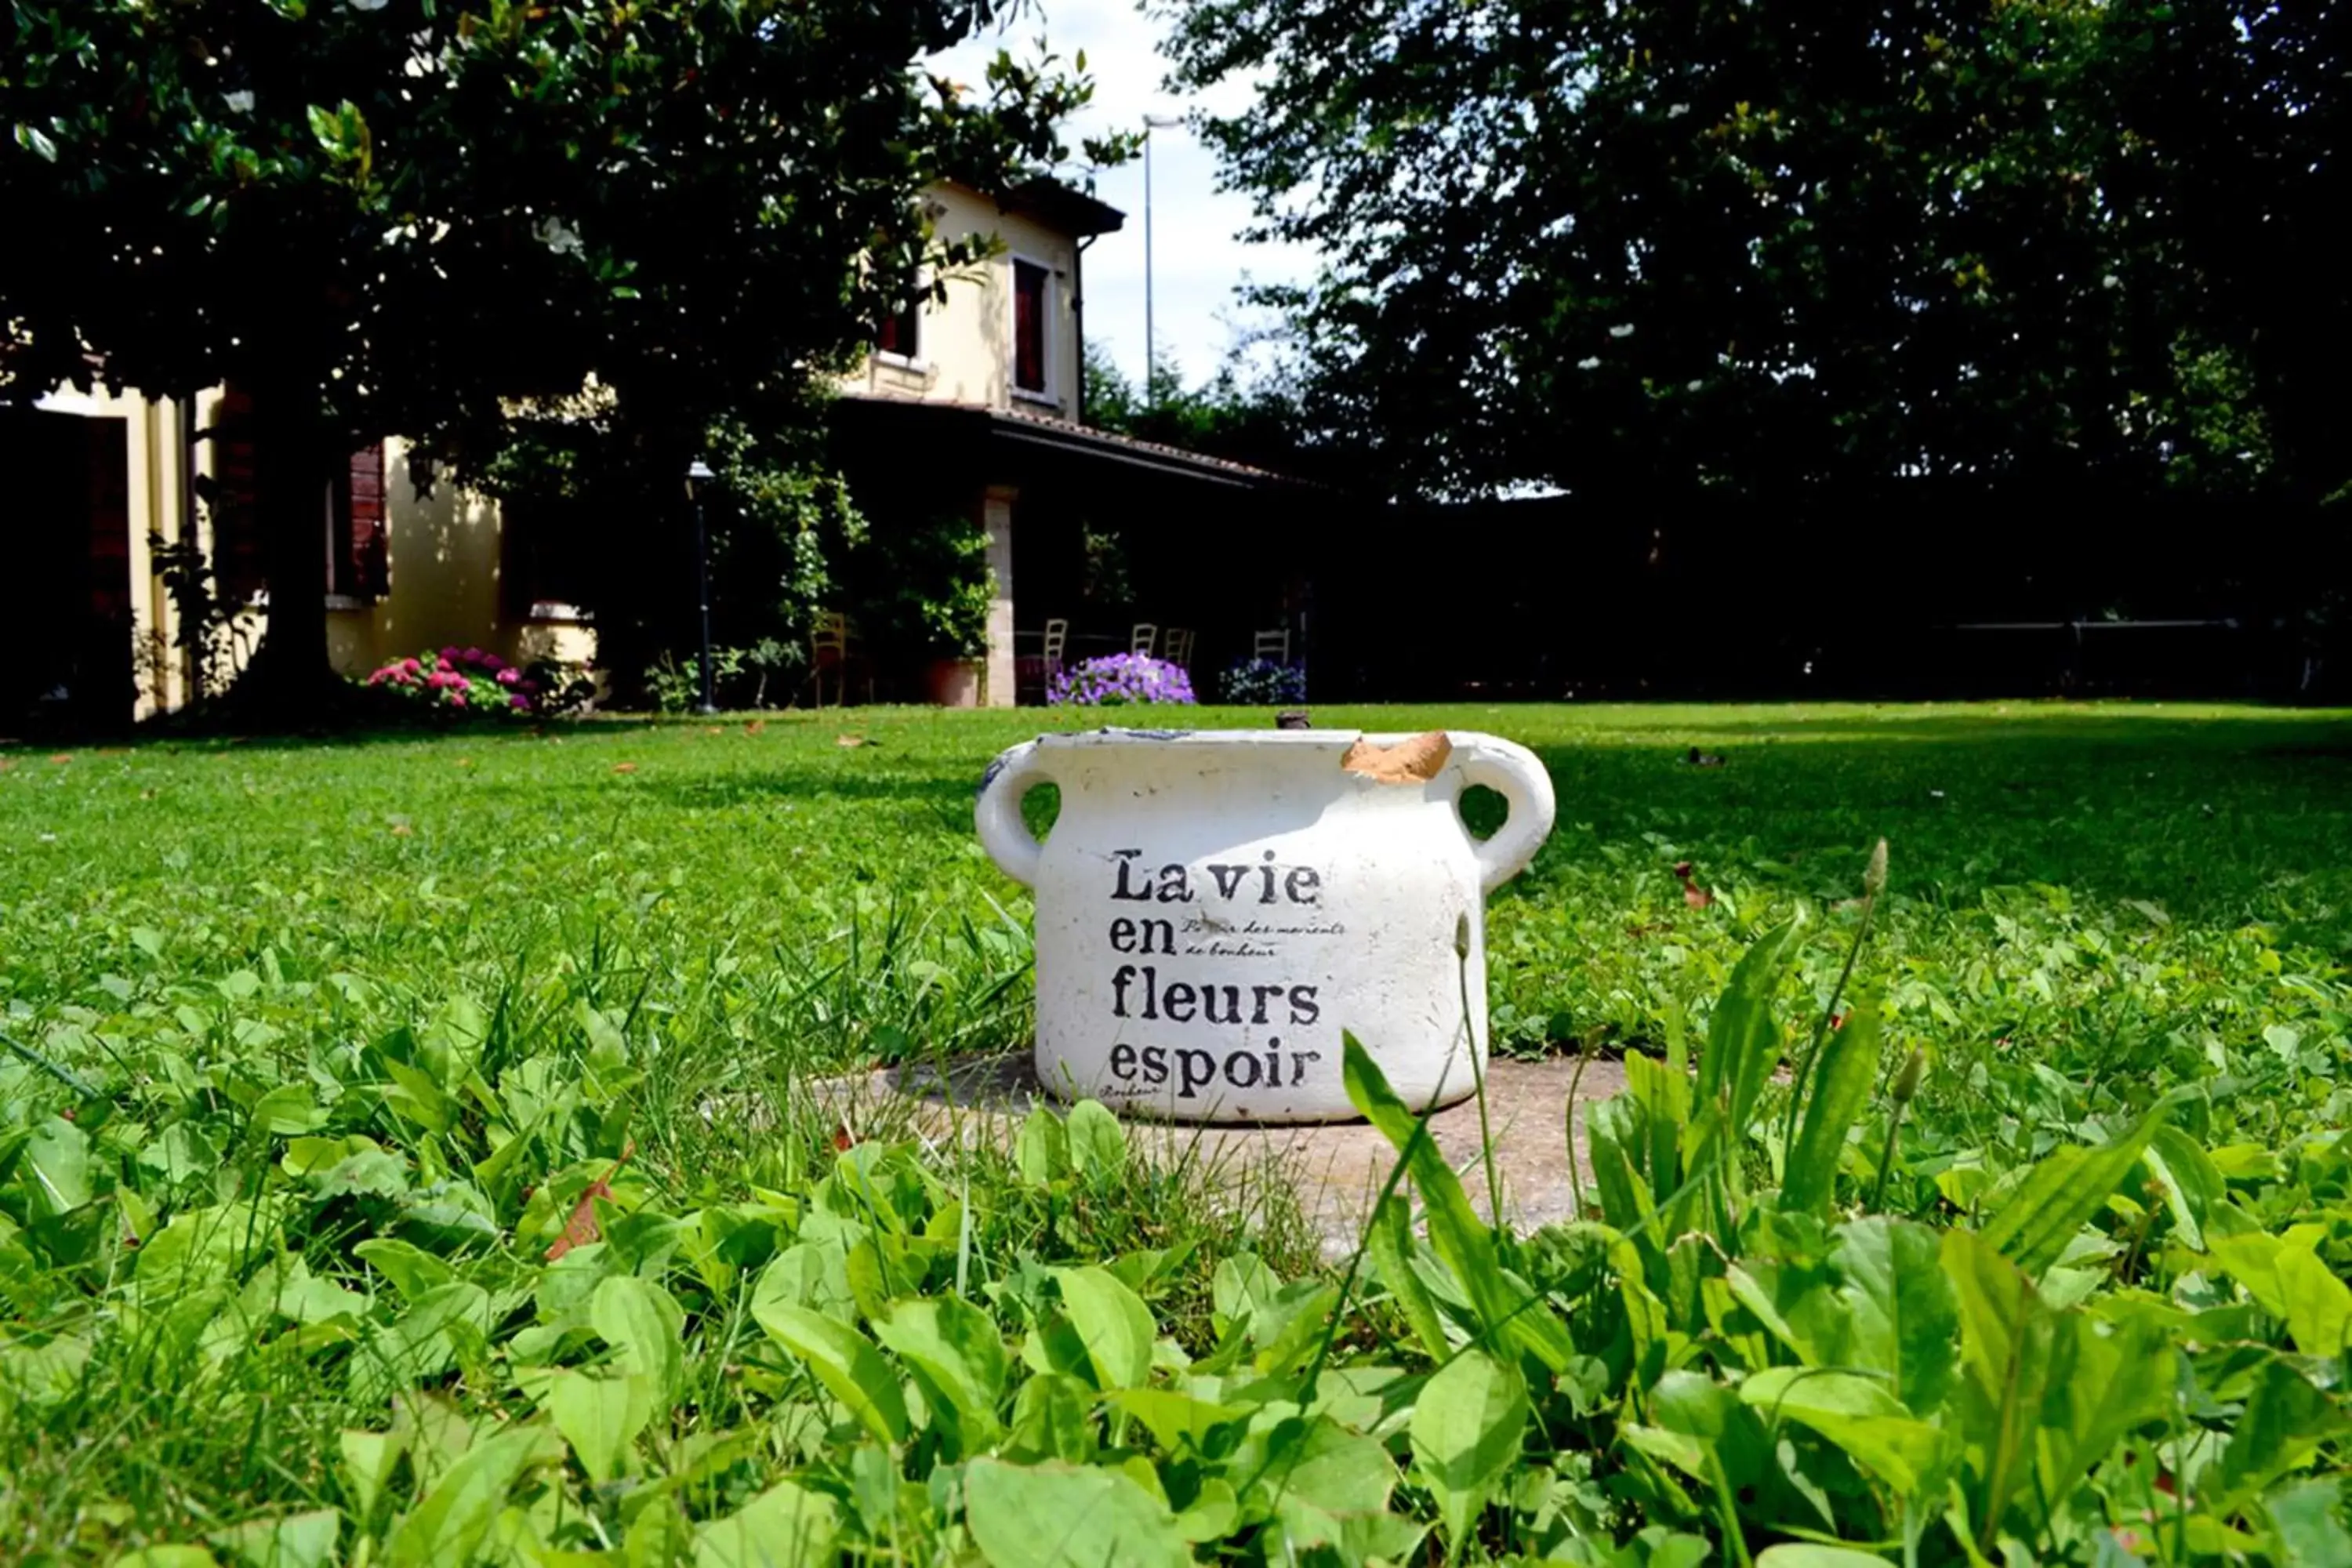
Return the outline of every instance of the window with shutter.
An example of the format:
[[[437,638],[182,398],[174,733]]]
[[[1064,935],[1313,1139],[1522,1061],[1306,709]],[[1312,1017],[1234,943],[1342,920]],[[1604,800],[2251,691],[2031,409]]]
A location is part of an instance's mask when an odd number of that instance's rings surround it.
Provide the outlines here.
[[[330,595],[368,602],[384,595],[388,586],[388,557],[384,449],[381,443],[356,450],[331,488],[327,541]]]
[[[1042,396],[1050,395],[1050,271],[1039,263],[1016,258],[1013,263],[1013,388],[1018,391]]]
[[[508,498],[499,500],[502,554],[501,583],[507,615],[519,619],[579,620],[587,618],[583,607],[587,600],[586,566],[579,544],[583,522],[573,506]]]
[[[918,279],[909,277],[906,285],[906,298],[897,310],[878,323],[876,334],[876,348],[879,353],[911,363],[920,361],[921,355],[921,293]]]
[[[244,604],[262,593],[266,584],[257,507],[257,463],[250,396],[233,385],[226,389],[215,407],[213,425],[202,435],[212,449],[209,473],[198,480],[198,492],[206,508],[211,533],[211,563],[220,593],[232,604]]]

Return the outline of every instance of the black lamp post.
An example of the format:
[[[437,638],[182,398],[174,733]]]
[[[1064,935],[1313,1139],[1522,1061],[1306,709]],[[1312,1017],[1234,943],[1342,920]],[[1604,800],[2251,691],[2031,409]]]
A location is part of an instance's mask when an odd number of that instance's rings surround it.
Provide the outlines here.
[[[709,574],[709,543],[700,487],[717,476],[699,457],[690,463],[686,474],[686,489],[694,515],[699,609],[699,655],[698,666],[700,691],[700,712],[709,715],[718,711],[715,699]]]

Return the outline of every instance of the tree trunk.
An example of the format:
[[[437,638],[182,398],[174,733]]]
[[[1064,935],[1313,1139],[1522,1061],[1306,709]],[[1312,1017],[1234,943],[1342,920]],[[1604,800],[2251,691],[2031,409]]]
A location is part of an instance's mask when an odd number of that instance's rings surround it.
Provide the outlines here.
[[[251,387],[255,441],[256,514],[268,593],[268,616],[262,643],[236,690],[236,705],[253,720],[280,726],[323,719],[341,689],[328,659],[326,620],[329,488],[339,463],[349,460],[338,434],[317,416],[317,393],[293,377],[255,383]]]

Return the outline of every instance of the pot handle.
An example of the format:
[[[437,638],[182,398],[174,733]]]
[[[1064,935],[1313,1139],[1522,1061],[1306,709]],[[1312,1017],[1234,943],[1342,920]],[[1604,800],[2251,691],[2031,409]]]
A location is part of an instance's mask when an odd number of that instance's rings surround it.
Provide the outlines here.
[[[1504,796],[1509,810],[1505,823],[1491,837],[1473,847],[1481,872],[1481,892],[1491,892],[1527,866],[1549,834],[1557,811],[1554,792],[1547,769],[1532,752],[1514,742],[1484,734],[1455,734],[1453,742],[1465,784],[1488,786]]]
[[[1037,742],[1033,740],[1007,749],[988,764],[975,806],[976,826],[982,844],[995,864],[1007,875],[1024,885],[1034,887],[1043,846],[1026,826],[1020,804],[1032,788],[1051,780],[1042,763]]]

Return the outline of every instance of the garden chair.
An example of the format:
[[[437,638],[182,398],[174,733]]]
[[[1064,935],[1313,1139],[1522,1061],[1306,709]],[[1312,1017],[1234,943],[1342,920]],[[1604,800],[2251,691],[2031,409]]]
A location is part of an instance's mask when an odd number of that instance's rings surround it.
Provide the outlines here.
[[[1161,656],[1166,661],[1190,671],[1196,633],[1192,628],[1174,628],[1171,627],[1162,635]]]
[[[1254,644],[1254,658],[1287,665],[1290,661],[1291,633],[1288,627],[1258,630],[1255,634]]]
[[[1036,637],[1039,652],[1018,656],[1015,662],[1016,700],[1033,700],[1042,702],[1055,677],[1062,671],[1068,639],[1069,621],[1064,617],[1047,618],[1041,633],[1024,635]]]
[[[1129,652],[1133,655],[1142,657],[1153,657],[1158,640],[1158,628],[1154,623],[1136,623],[1131,629]]]

